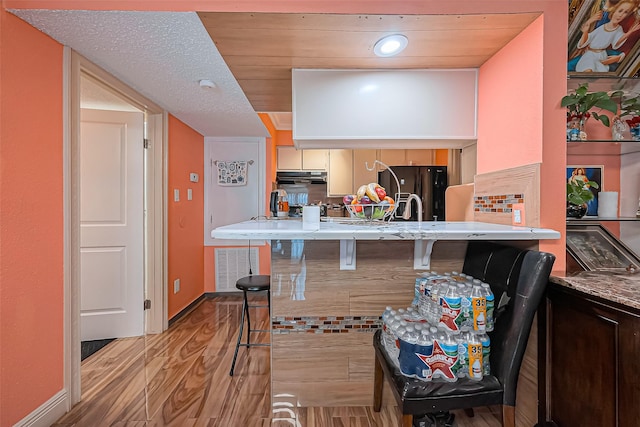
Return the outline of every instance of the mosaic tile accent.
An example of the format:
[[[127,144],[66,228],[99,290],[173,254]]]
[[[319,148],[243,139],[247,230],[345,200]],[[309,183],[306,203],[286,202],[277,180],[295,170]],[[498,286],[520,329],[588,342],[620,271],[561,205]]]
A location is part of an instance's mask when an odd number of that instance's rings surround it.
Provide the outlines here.
[[[382,321],[380,316],[304,316],[297,317],[283,316],[276,316],[272,318],[272,333],[277,334],[300,333],[314,333],[318,334],[331,333],[368,332],[374,332],[381,327]]]
[[[499,213],[511,213],[513,204],[524,203],[524,195],[520,193],[516,194],[499,195],[485,196],[474,196],[474,212]]]

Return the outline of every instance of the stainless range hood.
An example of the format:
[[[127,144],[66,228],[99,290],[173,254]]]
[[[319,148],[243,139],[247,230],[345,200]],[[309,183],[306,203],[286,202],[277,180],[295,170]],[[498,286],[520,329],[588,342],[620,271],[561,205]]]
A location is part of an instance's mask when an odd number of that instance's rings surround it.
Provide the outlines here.
[[[477,69],[355,70],[294,69],[292,77],[293,139],[297,148],[462,148],[475,142],[477,122]]]

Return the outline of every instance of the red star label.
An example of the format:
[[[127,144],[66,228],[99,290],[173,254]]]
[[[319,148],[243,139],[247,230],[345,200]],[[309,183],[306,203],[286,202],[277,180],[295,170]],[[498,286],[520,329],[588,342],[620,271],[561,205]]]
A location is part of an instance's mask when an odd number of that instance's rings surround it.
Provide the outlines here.
[[[435,376],[436,372],[440,372],[445,378],[451,379],[455,379],[456,377],[452,369],[458,358],[447,355],[441,347],[438,341],[435,339],[432,352],[430,355],[426,355],[415,353],[416,355],[423,363],[429,367]]]
[[[461,311],[460,306],[456,309],[450,307],[447,301],[443,299],[441,302],[442,310],[442,314],[440,319],[440,323],[444,325],[448,329],[451,331],[457,331],[459,330],[458,326],[455,321]]]

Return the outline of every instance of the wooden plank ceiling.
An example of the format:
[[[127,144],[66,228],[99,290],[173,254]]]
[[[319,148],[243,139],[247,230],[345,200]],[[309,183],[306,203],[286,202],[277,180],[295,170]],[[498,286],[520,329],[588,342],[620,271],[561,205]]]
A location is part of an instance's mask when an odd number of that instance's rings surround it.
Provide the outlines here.
[[[234,13],[200,12],[199,16],[210,36],[256,112],[291,112],[291,68],[348,69],[478,68],[540,15],[535,13],[516,14],[464,15],[368,15],[312,14]],[[408,37],[409,43],[406,49],[396,57],[380,58],[374,55],[373,46],[381,37],[399,32]]]

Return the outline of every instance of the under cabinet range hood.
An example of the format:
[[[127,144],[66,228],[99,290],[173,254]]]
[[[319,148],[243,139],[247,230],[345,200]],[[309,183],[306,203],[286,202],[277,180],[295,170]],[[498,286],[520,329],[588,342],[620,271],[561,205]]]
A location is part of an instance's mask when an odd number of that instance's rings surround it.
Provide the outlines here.
[[[292,120],[294,145],[299,148],[461,148],[476,142],[478,69],[345,70],[292,69]]]

